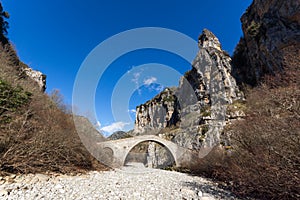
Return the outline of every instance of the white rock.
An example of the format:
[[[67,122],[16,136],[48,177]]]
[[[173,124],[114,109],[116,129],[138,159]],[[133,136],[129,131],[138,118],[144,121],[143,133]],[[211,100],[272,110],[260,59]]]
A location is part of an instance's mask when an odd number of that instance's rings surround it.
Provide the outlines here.
[[[199,191],[198,194],[199,197],[202,197],[203,195],[202,191]]]
[[[6,196],[10,193],[6,190],[4,189],[3,189],[1,190],[0,191],[0,197],[3,196],[1,197]]]
[[[66,190],[62,189],[57,190],[60,192],[58,193],[62,193],[62,194],[66,192],[64,191]]]
[[[38,174],[35,176],[39,179],[37,180],[44,182],[49,180],[49,176],[42,174]]]
[[[16,178],[16,176],[17,175],[13,174],[11,175],[10,176],[11,180],[12,179]]]
[[[56,184],[58,185],[55,185],[54,189],[58,190],[63,188],[64,187],[60,184]]]

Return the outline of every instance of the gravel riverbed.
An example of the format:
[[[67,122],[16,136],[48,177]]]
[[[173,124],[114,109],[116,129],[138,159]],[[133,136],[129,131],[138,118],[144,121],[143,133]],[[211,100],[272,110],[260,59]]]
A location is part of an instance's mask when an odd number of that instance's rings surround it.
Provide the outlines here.
[[[47,176],[41,174],[11,177],[11,181],[2,181],[0,187],[0,199],[11,200],[62,199],[81,199],[92,200],[96,199],[121,200],[145,200],[156,199],[167,200],[198,199],[202,200],[219,199],[237,199],[228,192],[217,187],[216,183],[212,182],[207,179],[177,172],[146,168],[142,165],[137,163],[132,163],[127,166],[120,169],[110,171],[98,172],[94,171],[84,175],[70,176],[63,175],[55,176]]]

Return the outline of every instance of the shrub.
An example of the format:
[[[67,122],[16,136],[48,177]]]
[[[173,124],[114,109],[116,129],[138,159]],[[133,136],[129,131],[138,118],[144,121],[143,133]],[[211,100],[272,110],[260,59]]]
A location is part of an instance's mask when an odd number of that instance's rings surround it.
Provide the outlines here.
[[[300,195],[300,127],[300,91],[298,85],[292,85],[284,87],[271,88],[265,85],[258,88],[252,89],[247,95],[247,115],[245,119],[234,123],[224,131],[230,138],[230,147],[221,151],[214,151],[199,163],[194,172],[202,174],[218,179],[227,183],[235,194],[241,197],[251,196],[260,199],[299,199]]]
[[[211,107],[209,106],[205,106],[201,108],[200,113],[203,117],[210,117],[211,115]]]
[[[269,199],[273,198],[288,199],[299,198],[300,184],[300,152],[299,148],[300,144],[300,103],[299,105],[300,93],[299,88],[295,87],[287,87],[267,90],[266,86],[253,91],[248,100],[248,105],[251,111],[245,121],[241,121],[237,123],[232,127],[231,133],[232,144],[234,151],[231,160],[236,169],[230,171],[232,179],[234,176],[238,184],[236,190],[241,194],[248,194],[260,198]]]
[[[24,91],[24,89],[22,87],[18,86],[14,88],[11,85],[4,81],[0,79],[0,116],[4,116],[2,115],[7,111],[15,111],[20,107],[23,105],[27,104],[29,102],[32,95],[30,92]]]
[[[28,77],[20,73],[20,69],[19,62],[15,53],[11,47],[3,47],[0,45],[0,145],[0,175],[5,175],[9,173],[44,173],[48,172],[73,173],[84,172],[88,170],[104,170],[108,168],[95,160],[82,144],[74,125],[72,115],[68,114],[66,107],[63,103],[58,101],[61,96],[57,91],[51,97],[41,92],[36,83]],[[88,119],[80,126],[85,127],[90,127]]]
[[[250,36],[255,37],[258,35],[259,35],[260,27],[261,29],[261,24],[258,23],[254,21],[251,21],[251,23],[247,29],[247,32]]]

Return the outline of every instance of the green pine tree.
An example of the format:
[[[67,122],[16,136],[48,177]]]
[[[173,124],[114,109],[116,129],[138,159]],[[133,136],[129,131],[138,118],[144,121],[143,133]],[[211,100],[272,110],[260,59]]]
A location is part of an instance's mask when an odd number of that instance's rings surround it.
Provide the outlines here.
[[[8,42],[8,38],[6,37],[7,35],[7,30],[9,26],[7,21],[4,20],[10,17],[9,16],[8,12],[5,12],[3,9],[1,2],[0,3],[0,42],[4,43],[2,44],[7,44]]]

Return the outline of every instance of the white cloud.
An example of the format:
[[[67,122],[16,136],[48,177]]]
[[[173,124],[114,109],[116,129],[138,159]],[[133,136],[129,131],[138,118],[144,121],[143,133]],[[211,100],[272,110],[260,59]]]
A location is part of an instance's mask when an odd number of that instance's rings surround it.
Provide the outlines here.
[[[141,75],[141,72],[137,72],[133,74],[133,79],[131,81],[138,85],[138,82]]]
[[[137,72],[133,74],[133,79],[130,80],[135,83],[136,89],[137,89],[139,94],[141,95],[141,90],[139,88],[139,79],[141,75],[142,72]]]
[[[116,123],[112,123],[111,125],[103,127],[102,129],[101,127],[101,131],[108,132],[106,133],[112,134],[117,131],[119,131],[123,130],[125,126],[130,124],[131,123],[119,122],[114,122]]]
[[[158,85],[160,86],[154,87],[152,88],[157,91],[158,92],[159,92],[163,91],[164,87],[163,85]]]
[[[100,122],[98,121],[95,123],[94,124],[95,128],[100,131],[101,130],[101,126],[102,126]]]
[[[98,120],[96,126],[99,127],[101,127],[101,124]]]
[[[127,111],[130,113],[136,113],[136,110],[135,109],[131,109]]]
[[[143,81],[144,85],[148,86],[156,82],[157,80],[157,78],[155,77],[151,77],[149,78],[148,78]]]
[[[95,121],[97,122],[93,123],[95,129],[101,132],[101,126],[102,126],[100,122],[99,121]]]

